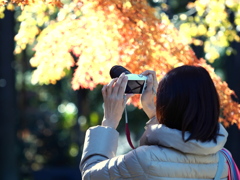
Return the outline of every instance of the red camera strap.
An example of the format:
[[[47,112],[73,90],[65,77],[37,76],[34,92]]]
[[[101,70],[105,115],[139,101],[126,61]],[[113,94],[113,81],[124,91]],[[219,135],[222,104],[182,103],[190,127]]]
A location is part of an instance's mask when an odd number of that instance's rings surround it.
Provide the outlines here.
[[[127,139],[127,140],[129,144],[132,149],[136,149],[135,148],[132,143],[130,135],[130,132],[128,124],[128,120],[126,106],[125,108],[125,132]]]
[[[127,122],[125,125],[125,131],[128,142],[132,149],[136,149],[135,148],[132,143],[131,140],[129,127]]]

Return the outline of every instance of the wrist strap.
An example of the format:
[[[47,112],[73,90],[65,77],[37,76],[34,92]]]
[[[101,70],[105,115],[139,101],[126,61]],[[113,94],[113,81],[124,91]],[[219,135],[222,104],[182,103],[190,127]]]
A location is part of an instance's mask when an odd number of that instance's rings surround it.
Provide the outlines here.
[[[136,149],[135,148],[132,143],[130,135],[130,132],[128,124],[128,120],[126,106],[125,107],[124,111],[125,113],[125,132],[127,139],[127,140],[129,144],[132,149]]]

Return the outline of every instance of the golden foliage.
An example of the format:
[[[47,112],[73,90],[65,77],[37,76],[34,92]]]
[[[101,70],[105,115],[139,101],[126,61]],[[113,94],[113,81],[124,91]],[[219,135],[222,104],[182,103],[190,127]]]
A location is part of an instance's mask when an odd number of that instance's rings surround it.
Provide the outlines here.
[[[18,33],[15,37],[16,45],[15,49],[15,53],[20,53],[25,49],[28,44],[33,44],[35,41],[36,36],[40,33],[42,28],[45,28],[51,24],[50,20],[50,16],[54,15],[56,13],[56,9],[52,6],[41,1],[38,2],[31,5],[25,6],[17,20],[21,22],[20,27]]]
[[[52,5],[52,7],[56,7],[61,8],[63,7],[63,2],[62,4],[61,0],[9,0],[11,1],[4,0],[0,0],[0,19],[4,18],[4,13],[5,9],[10,10],[14,10],[15,8],[15,6],[19,6],[23,9],[26,6],[31,5],[40,4],[44,6],[48,5]],[[42,9],[41,6],[40,9]]]
[[[8,4],[15,4],[19,6],[31,5],[35,3],[39,2],[39,0],[12,0],[8,1],[4,0],[0,0],[0,6],[3,5],[1,6]],[[61,8],[63,6],[63,2],[62,4],[61,0],[42,0],[43,3],[45,3],[53,5]]]
[[[197,12],[192,15],[186,16],[185,14],[181,14],[178,18],[182,21],[179,29],[182,35],[187,38],[185,40],[195,45],[204,45],[204,51],[206,54],[205,58],[211,63],[218,59],[221,51],[225,51],[227,55],[233,54],[233,49],[229,47],[230,43],[234,41],[240,42],[239,36],[236,32],[240,30],[240,9],[239,0],[197,0],[194,2],[189,2],[188,7],[191,11],[195,10]],[[200,40],[204,38],[203,37],[208,40],[204,43]],[[235,20],[232,23],[231,17]],[[197,37],[199,39],[196,41]]]
[[[209,72],[215,84],[221,99],[222,116],[220,120],[226,125],[236,123],[240,128],[240,105],[234,102],[231,97],[234,93],[214,72],[213,68],[202,59],[199,60],[189,45],[191,38],[199,33],[212,35],[216,34],[214,30],[210,31],[204,24],[197,26],[193,24],[183,24],[179,32],[173,25],[166,16],[162,15],[160,20],[154,15],[155,9],[151,8],[145,1],[139,0],[73,0],[61,8],[57,14],[57,19],[54,21],[49,21],[48,16],[56,12],[49,7],[49,4],[42,5],[40,1],[25,7],[19,19],[22,23],[16,39],[17,44],[16,49],[16,53],[20,52],[28,44],[33,43],[34,37],[39,34],[35,48],[36,53],[30,61],[32,66],[37,68],[33,74],[32,82],[43,84],[53,83],[65,76],[66,71],[72,67],[76,66],[72,82],[73,89],[86,88],[94,89],[98,84],[106,84],[110,81],[109,71],[112,66],[118,64],[126,67],[133,73],[137,74],[147,69],[151,69],[156,71],[159,81],[165,73],[173,68],[184,64],[193,65],[200,65],[206,68]],[[139,106],[138,96],[136,96],[132,99],[132,103]],[[194,32],[183,33],[184,28],[186,32],[190,29],[194,29]],[[40,34],[40,28],[44,29]],[[198,13],[201,15],[201,8]],[[202,43],[196,40],[195,43]],[[209,47],[211,48],[211,42],[205,42],[210,43]],[[198,6],[204,8],[201,4]],[[39,12],[36,13],[37,8]]]

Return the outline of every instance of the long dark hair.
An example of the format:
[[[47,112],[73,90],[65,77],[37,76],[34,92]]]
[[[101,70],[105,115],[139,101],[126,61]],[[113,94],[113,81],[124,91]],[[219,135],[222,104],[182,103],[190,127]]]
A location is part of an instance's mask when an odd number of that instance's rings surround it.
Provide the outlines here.
[[[199,140],[203,142],[214,140],[216,143],[216,138],[218,134],[219,126],[218,121],[220,110],[219,99],[218,94],[215,87],[213,82],[209,74],[203,67],[197,66],[191,66],[183,65],[185,66],[178,67],[168,72],[160,82],[158,88],[156,104],[156,112],[159,123],[163,124],[170,128],[181,130],[183,139],[185,142],[191,139]],[[191,135],[186,139],[184,139],[184,134],[187,130]]]

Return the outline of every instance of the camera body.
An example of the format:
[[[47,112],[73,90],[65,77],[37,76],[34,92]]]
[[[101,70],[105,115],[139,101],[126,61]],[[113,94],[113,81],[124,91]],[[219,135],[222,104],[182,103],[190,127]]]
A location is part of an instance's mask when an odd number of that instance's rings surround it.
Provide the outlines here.
[[[142,94],[143,90],[145,89],[147,77],[142,75],[132,74],[130,71],[123,67],[119,65],[116,65],[111,68],[110,73],[111,78],[115,78],[120,76],[123,73],[125,73],[127,77],[128,75],[128,81],[125,92],[127,94]]]
[[[146,86],[146,83],[147,77],[142,75],[132,74],[126,74],[126,75],[128,78],[128,80],[125,92],[127,94],[142,94],[142,93],[144,90]]]

